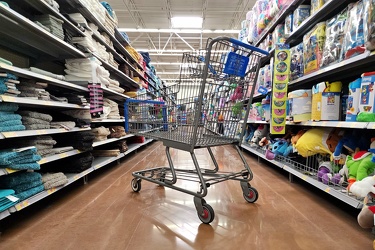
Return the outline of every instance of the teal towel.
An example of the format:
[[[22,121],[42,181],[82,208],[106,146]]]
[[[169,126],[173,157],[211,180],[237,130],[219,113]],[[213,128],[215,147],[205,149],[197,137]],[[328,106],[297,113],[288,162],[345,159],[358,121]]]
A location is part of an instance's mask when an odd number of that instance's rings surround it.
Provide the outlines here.
[[[14,119],[16,120],[12,120],[0,121],[0,127],[4,127],[18,125],[22,125],[22,121],[19,119]]]
[[[9,166],[21,164],[31,163],[35,163],[43,158],[38,154],[31,154],[30,156],[24,157],[17,157],[16,159],[12,160],[12,163],[6,167],[8,167]]]
[[[39,185],[33,188],[27,190],[21,193],[15,195],[15,197],[19,198],[19,201],[22,201],[38,193],[43,191],[44,189],[44,185],[42,184],[43,185]]]
[[[23,125],[15,125],[13,126],[3,126],[1,127],[0,125],[0,132],[4,132],[17,131],[21,131],[26,130],[26,127]]]
[[[16,120],[20,120],[22,119],[21,115],[17,114],[9,113],[1,113],[0,116],[0,122],[11,121]],[[14,125],[16,125],[15,123]]]
[[[0,79],[0,94],[3,94],[8,91],[8,87],[5,85],[4,81]]]
[[[15,192],[17,194],[21,193],[25,191],[38,186],[42,184],[43,184],[41,180],[37,180],[35,181],[29,182],[20,184],[12,187],[12,188]]]
[[[18,202],[13,202],[7,199],[7,201],[1,202],[0,203],[0,212],[4,211],[9,208],[17,204],[19,202],[17,201]]]
[[[37,153],[37,149],[36,148],[32,148],[32,149],[25,150],[20,152],[16,152],[8,149],[9,150],[4,150],[0,151],[0,165],[9,165],[16,161],[16,162],[20,160],[20,159],[29,158],[33,156],[33,155]]]
[[[18,173],[13,173],[9,175],[6,175],[0,176],[0,188],[6,188],[11,189],[12,186],[18,185],[22,183],[31,182],[38,180],[41,180],[42,177],[40,173],[34,172],[16,172]]]
[[[15,205],[18,202],[13,202],[6,198],[6,196],[11,195],[13,195],[14,197],[15,191],[11,189],[0,189],[0,212],[1,212]]]
[[[16,194],[15,193],[15,191],[11,189],[0,189],[0,198],[2,199],[7,196],[10,195]]]
[[[19,106],[15,103],[0,103],[0,111],[10,112],[14,112],[18,110]]]
[[[21,163],[19,164],[13,164],[6,167],[12,169],[17,170],[40,170],[40,164],[36,163]]]

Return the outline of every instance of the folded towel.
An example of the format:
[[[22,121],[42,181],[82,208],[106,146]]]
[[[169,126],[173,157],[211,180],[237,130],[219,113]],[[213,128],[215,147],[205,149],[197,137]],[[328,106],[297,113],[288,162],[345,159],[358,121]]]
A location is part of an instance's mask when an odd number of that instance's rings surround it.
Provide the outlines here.
[[[37,112],[29,111],[19,111],[18,113],[23,117],[29,117],[39,119],[46,121],[51,122],[53,118],[52,117],[51,115],[41,113]]]
[[[22,123],[25,125],[37,124],[41,124],[50,125],[50,122],[40,119],[39,119],[25,116],[23,117],[22,118]]]
[[[71,146],[66,146],[68,147],[59,147],[51,149],[51,152],[55,153],[53,154],[58,154],[66,152],[73,150],[75,149]]]
[[[53,180],[57,180],[62,179],[67,177],[62,172],[58,172],[56,173],[47,173],[42,176],[42,181],[43,183]]]
[[[18,110],[19,106],[17,104],[13,103],[6,103],[2,102],[1,104],[0,102],[0,111],[9,112],[13,112]]]
[[[33,188],[27,190],[21,193],[15,195],[15,197],[19,198],[19,201],[22,201],[32,196],[45,190],[43,184],[41,184]]]
[[[10,189],[0,189],[0,212],[5,210],[15,205],[18,202],[14,202],[10,200],[7,198],[5,197],[12,195],[10,196],[14,196],[15,192],[14,190]]]
[[[12,120],[0,121],[0,127],[2,127],[17,125],[22,125],[22,121],[17,119],[16,120]]]
[[[36,180],[31,182],[22,183],[18,185],[13,186],[12,188],[15,192],[16,194],[21,193],[22,193],[22,192],[35,187],[40,185],[41,183],[42,185],[42,181],[39,179],[40,180]]]
[[[72,129],[76,126],[75,122],[71,121],[62,121],[58,122],[51,122],[50,124],[52,129],[53,128],[63,128],[67,130],[71,130]]]
[[[64,179],[55,181],[50,181],[43,184],[45,189],[47,190],[52,188],[62,186],[68,183],[69,182],[67,178]]]
[[[1,150],[0,153],[0,165],[8,165],[13,163],[15,159],[16,160],[20,160],[19,159],[32,157],[36,152],[36,148],[33,148],[25,150],[18,152],[19,151],[14,151],[11,149]]]
[[[33,130],[46,129],[50,129],[50,125],[48,124],[49,125],[45,124],[26,124],[25,126],[26,130]]]
[[[102,126],[97,128],[93,128],[91,129],[92,133],[94,133],[95,136],[108,136],[110,133],[109,129]]]
[[[57,97],[53,95],[50,95],[50,98],[55,101],[64,102],[68,102],[68,99],[65,97]]]
[[[9,175],[6,175],[0,176],[0,187],[3,188],[10,188],[13,186],[18,185],[23,183],[32,182],[37,180],[41,180],[42,177],[40,173],[34,172],[17,172]]]
[[[0,58],[0,63],[4,63],[8,65],[12,65],[11,66],[13,65],[12,62],[1,57]]]
[[[54,78],[61,80],[65,80],[65,77],[62,75],[57,75],[52,73],[38,68],[32,67],[30,67],[29,70],[33,72]]]
[[[24,125],[15,125],[11,126],[0,126],[0,132],[18,131],[22,131],[27,129],[26,128]]]
[[[112,150],[93,150],[92,153],[95,158],[95,156],[100,157],[118,157],[116,156],[120,155],[120,150],[118,149],[114,149]]]

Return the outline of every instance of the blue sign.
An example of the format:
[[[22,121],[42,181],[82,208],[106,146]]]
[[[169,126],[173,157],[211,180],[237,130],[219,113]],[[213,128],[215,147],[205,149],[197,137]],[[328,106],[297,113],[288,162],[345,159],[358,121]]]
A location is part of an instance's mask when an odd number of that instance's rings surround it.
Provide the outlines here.
[[[245,76],[247,67],[249,62],[249,58],[244,56],[239,55],[233,52],[230,52],[227,59],[224,70],[223,72],[230,75],[234,75],[238,76],[243,77]]]

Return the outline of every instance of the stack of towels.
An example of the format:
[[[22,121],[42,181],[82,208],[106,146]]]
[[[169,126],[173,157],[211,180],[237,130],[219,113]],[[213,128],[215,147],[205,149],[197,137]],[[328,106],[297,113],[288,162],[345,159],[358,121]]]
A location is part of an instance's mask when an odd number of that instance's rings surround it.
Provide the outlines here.
[[[59,4],[54,0],[42,0],[45,2],[55,9],[58,13],[59,11]]]
[[[17,96],[21,93],[20,92],[17,87],[17,85],[21,82],[17,80],[18,78],[18,77],[12,74],[8,73],[0,73],[0,94],[8,95],[13,96]]]
[[[41,160],[41,156],[36,153],[37,149],[34,147],[29,147],[31,148],[11,149],[1,150],[0,153],[0,167],[3,168],[7,168],[17,170],[39,170],[40,168],[38,161]]]
[[[15,191],[14,196],[19,199],[20,202],[44,190],[44,186],[42,182],[42,177],[40,173],[34,172],[19,172],[8,175],[0,176],[0,189],[11,189]]]
[[[43,25],[50,33],[59,38],[62,40],[64,40],[64,33],[62,25],[64,24],[63,20],[57,18],[51,15],[46,14],[44,15],[36,16],[34,19],[35,22],[39,25]]]
[[[62,172],[57,172],[59,173],[47,173],[42,176],[42,180],[45,190],[47,190],[56,187],[62,186],[68,183],[68,179],[67,178]]]
[[[83,132],[78,132],[76,133],[72,136],[66,137],[62,137],[58,139],[59,145],[64,146],[71,146],[75,149],[82,151],[89,151],[93,149],[92,145],[95,138],[95,135],[90,131],[81,131]]]
[[[24,70],[28,70],[32,72],[47,76],[60,80],[65,80],[65,77],[62,75],[55,74],[51,72],[47,71],[34,67],[29,67],[31,68],[27,68]]]
[[[15,191],[11,189],[0,189],[0,212],[1,212],[13,206],[18,203],[18,198],[14,197]]]
[[[23,145],[28,146],[35,146],[35,147],[37,150],[37,152],[40,156],[45,157],[51,155],[53,155],[52,149],[57,142],[50,136],[39,136],[35,137],[30,138],[32,139],[21,140],[23,141],[18,143],[23,143]]]
[[[120,138],[126,135],[125,128],[122,126],[110,126],[109,129],[110,133],[109,138]]]
[[[121,119],[121,115],[120,117],[119,112],[118,104],[115,102],[107,98],[104,98],[104,107],[110,108],[110,111],[107,117],[105,118],[112,119]]]
[[[18,112],[22,117],[22,123],[26,128],[26,130],[31,130],[46,129],[50,129],[50,123],[52,120],[52,116],[50,115],[32,111],[20,111]]]
[[[91,167],[92,165],[93,157],[91,153],[89,152],[85,152],[87,153],[84,153],[65,158],[50,164],[46,164],[43,168],[45,170],[49,172],[55,172],[74,173],[80,173],[85,170]]]
[[[0,103],[0,132],[15,131],[25,130],[25,126],[23,125],[22,124],[21,116],[18,114],[13,113],[18,110],[18,105],[14,103],[2,103],[4,102]]]
[[[70,121],[74,121],[77,127],[86,128],[86,127],[90,127],[91,119],[91,117],[90,110],[66,110],[68,111],[63,111],[60,113],[58,113],[54,114],[55,121],[59,120],[60,121],[65,121],[69,120]]]
[[[41,82],[37,82],[34,80],[22,80],[18,87],[19,90],[21,91],[19,95],[21,97],[26,97],[32,99],[36,99],[48,101],[52,98],[50,98],[50,93],[44,89],[48,88],[48,84],[46,83]]]
[[[68,100],[69,103],[73,103],[74,104],[86,106],[88,103],[87,98],[86,100],[85,96],[72,93],[65,93],[64,95]]]
[[[92,128],[91,130],[92,132],[95,136],[94,142],[100,141],[107,140],[108,135],[110,135],[110,130],[107,128],[102,126],[97,128]]]

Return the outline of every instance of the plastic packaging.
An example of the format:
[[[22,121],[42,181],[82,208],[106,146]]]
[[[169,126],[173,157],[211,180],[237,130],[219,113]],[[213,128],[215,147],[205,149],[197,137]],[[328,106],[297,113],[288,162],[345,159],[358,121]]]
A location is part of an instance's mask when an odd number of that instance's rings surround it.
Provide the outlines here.
[[[290,49],[291,59],[291,64],[290,71],[291,77],[290,75],[291,80],[294,80],[304,75],[303,53],[303,43],[300,43],[300,44]]]
[[[320,68],[325,40],[325,31],[326,25],[324,21],[315,25],[314,28],[305,34],[303,40],[303,51],[304,73],[305,75],[318,70]]]
[[[325,4],[325,0],[311,0],[311,15],[315,13]]]
[[[310,5],[301,5],[294,11],[293,16],[293,29],[294,31],[299,27],[302,22],[310,16]]]

